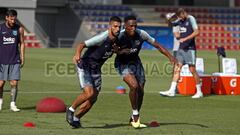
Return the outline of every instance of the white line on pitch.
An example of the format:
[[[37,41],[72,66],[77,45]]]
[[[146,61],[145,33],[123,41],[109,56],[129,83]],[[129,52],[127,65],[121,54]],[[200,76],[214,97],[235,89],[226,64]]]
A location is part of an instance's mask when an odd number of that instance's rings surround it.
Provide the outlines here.
[[[24,94],[76,94],[74,93],[78,94],[82,92],[80,91],[45,91],[41,92],[37,91],[38,92],[34,91],[19,91],[19,93]],[[106,92],[102,91],[99,93],[102,94],[100,93],[105,94],[114,94],[117,92],[113,91],[104,91]],[[157,93],[159,92],[153,91],[145,91],[145,93]]]

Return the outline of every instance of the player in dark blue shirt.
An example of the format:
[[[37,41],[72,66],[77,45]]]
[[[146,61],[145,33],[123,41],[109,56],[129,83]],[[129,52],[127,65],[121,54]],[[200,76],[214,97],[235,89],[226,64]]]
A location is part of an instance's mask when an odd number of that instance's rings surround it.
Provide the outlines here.
[[[3,99],[2,101],[3,93],[3,89],[5,82],[5,81],[9,81],[11,86],[11,97],[12,95],[10,106],[10,110],[17,112],[21,110],[17,108],[16,103],[17,94],[18,88],[18,82],[20,79],[20,67],[23,67],[24,63],[24,57],[25,51],[24,53],[25,48],[24,43],[24,28],[16,24],[17,16],[17,11],[12,9],[13,10],[8,10],[5,17],[5,23],[1,24],[0,25],[0,111],[2,108]]]
[[[82,93],[76,98],[71,106],[67,109],[66,116],[67,121],[73,128],[77,128],[81,126],[80,123],[80,118],[86,113],[87,113],[96,101],[99,93],[101,89],[101,68],[105,61],[112,56],[116,47],[117,36],[119,35],[121,26],[121,19],[115,16],[110,18],[109,26],[108,30],[95,36],[90,39],[85,41],[86,42],[81,43],[77,46],[75,56],[73,57],[73,61],[77,66],[77,70],[80,83],[80,85],[83,89],[83,93]],[[88,48],[82,57],[81,56],[82,52],[84,48]],[[75,111],[79,106],[79,110],[75,112]]]
[[[161,92],[159,93],[164,96],[168,96],[172,97],[175,96],[175,90],[177,86],[177,83],[180,77],[180,71],[183,65],[188,64],[189,68],[189,70],[192,74],[195,80],[196,84],[196,91],[195,95],[192,96],[192,98],[199,98],[203,97],[203,94],[201,90],[200,78],[197,72],[195,67],[196,57],[196,52],[195,37],[199,35],[198,27],[196,21],[196,19],[191,15],[187,14],[187,13],[184,9],[180,8],[176,13],[179,19],[175,25],[179,26],[179,34],[178,39],[180,43],[179,49],[176,54],[176,58],[177,58],[179,62],[178,66],[174,70],[174,74],[171,85],[169,90]]]
[[[163,54],[169,58],[172,63],[176,63],[176,59],[161,45],[152,37],[145,31],[137,28],[137,24],[136,17],[134,16],[129,16],[124,19],[124,21],[125,29],[120,33],[119,38],[119,45],[121,49],[128,49],[130,50],[128,54],[118,54],[115,59],[115,67],[119,73],[123,78],[124,82],[128,85],[130,89],[129,96],[132,108],[132,114],[130,122],[135,129],[144,126],[142,127],[146,126],[140,123],[139,112],[140,111],[143,100],[144,93],[145,77],[144,71],[141,60],[140,61],[139,53],[142,47],[143,42],[147,42],[152,45],[157,49]]]

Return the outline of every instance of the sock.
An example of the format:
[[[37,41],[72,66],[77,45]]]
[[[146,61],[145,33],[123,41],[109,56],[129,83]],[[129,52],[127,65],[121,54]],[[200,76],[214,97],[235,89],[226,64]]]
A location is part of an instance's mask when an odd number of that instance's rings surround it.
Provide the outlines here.
[[[1,97],[0,99],[0,105],[4,104],[3,103],[3,99]]]
[[[139,115],[139,114],[138,110],[132,110],[132,115]]]
[[[10,106],[16,106],[15,102],[11,101],[13,102],[10,102]]]
[[[177,86],[177,82],[172,82],[169,90],[171,93],[175,93],[176,88]]]
[[[69,109],[70,111],[75,112],[75,109],[72,108],[72,105]]]
[[[198,84],[196,85],[197,93],[202,93],[201,88],[201,84]]]
[[[17,89],[16,88],[12,88],[11,91],[11,100],[12,102],[16,102],[17,94]]]
[[[80,119],[75,116],[73,117],[73,121],[79,121]]]

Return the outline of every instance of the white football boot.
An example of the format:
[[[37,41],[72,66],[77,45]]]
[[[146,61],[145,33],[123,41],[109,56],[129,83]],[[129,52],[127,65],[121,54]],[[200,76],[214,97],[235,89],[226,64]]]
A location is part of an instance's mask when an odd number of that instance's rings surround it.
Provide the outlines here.
[[[171,92],[170,90],[166,91],[160,91],[159,94],[163,96],[171,97],[175,97],[175,92]]]
[[[10,110],[14,112],[19,112],[20,110],[20,108],[19,110],[15,104],[15,102],[11,102],[10,106]]]
[[[197,92],[196,94],[191,97],[194,99],[202,98],[203,97],[203,93],[201,92]]]

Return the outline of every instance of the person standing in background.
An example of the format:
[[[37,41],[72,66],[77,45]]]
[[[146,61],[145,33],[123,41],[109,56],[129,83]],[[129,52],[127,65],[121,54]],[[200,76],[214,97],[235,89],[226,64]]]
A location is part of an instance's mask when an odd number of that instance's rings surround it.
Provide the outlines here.
[[[5,22],[1,24],[0,25],[0,110],[2,110],[3,98],[3,91],[4,85],[6,81],[9,81],[11,86],[11,97],[10,110],[14,112],[17,112],[21,110],[17,108],[16,103],[18,88],[18,82],[20,79],[20,68],[23,67],[24,63],[25,48],[24,41],[24,31],[23,27],[22,27],[16,23],[17,19],[17,11],[13,9],[7,11],[5,18]]]

